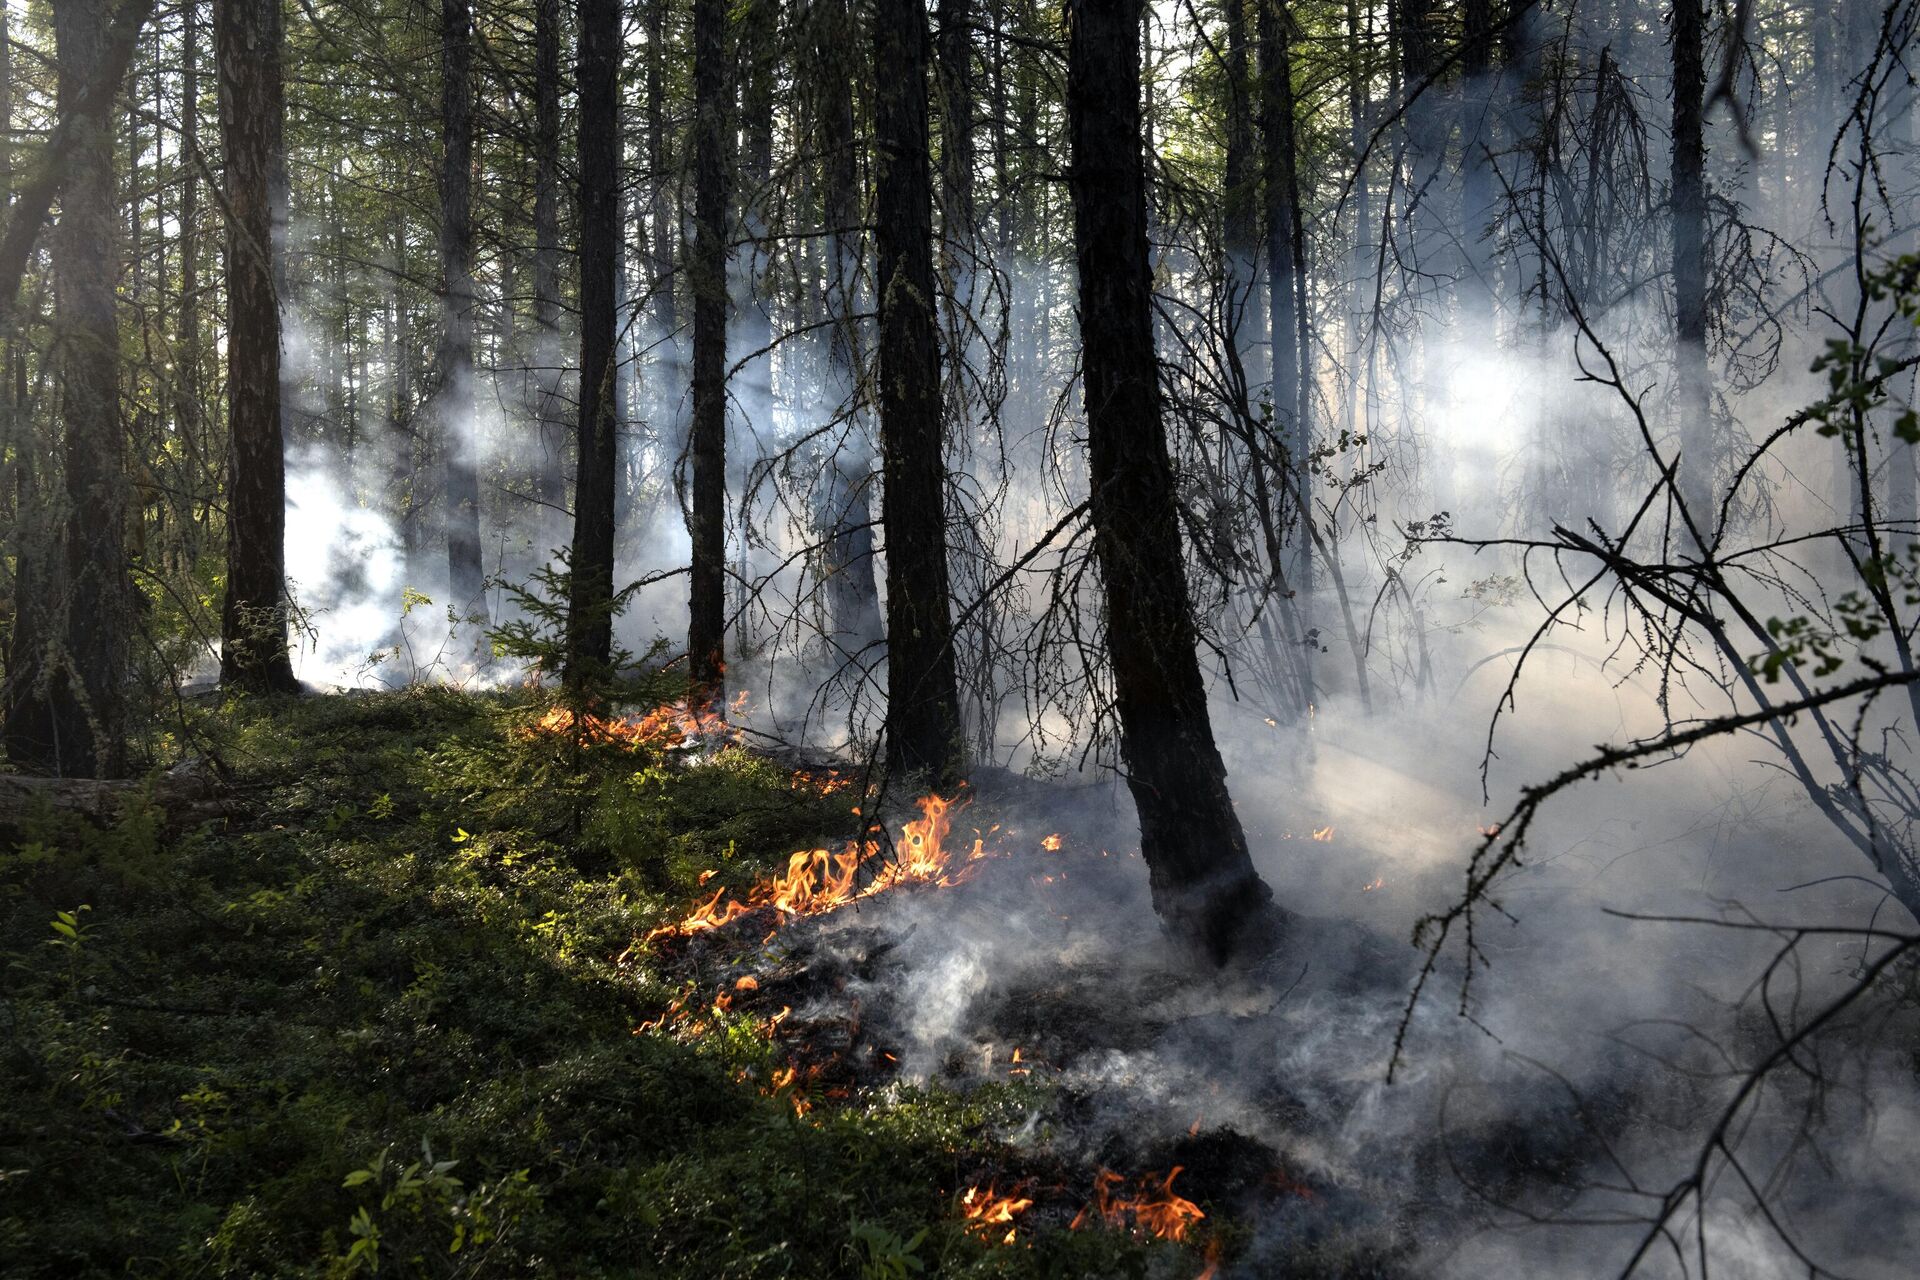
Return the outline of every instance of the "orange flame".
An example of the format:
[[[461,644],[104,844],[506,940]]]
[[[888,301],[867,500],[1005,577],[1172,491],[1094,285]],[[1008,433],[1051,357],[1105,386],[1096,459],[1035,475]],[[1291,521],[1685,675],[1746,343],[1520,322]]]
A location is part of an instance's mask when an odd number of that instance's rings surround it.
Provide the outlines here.
[[[850,842],[837,853],[822,848],[792,853],[785,873],[751,887],[743,897],[729,897],[725,886],[676,923],[659,927],[645,936],[648,942],[659,936],[686,936],[720,927],[755,910],[771,907],[784,918],[820,914],[904,884],[925,883],[947,888],[962,881],[972,864],[990,856],[979,837],[964,852],[947,846],[954,801],[931,794],[917,802],[923,817],[904,824],[896,859],[884,860],[878,841]],[[862,871],[874,872],[865,885],[859,883]]]
[[[744,713],[748,694],[741,692],[723,712],[710,706],[696,707],[686,702],[666,703],[640,716],[602,716],[557,705],[549,708],[527,732],[529,737],[538,734],[572,735],[581,745],[620,745],[666,751],[709,742],[722,747],[737,742],[740,733],[729,722],[729,717]]]
[[[1310,837],[1317,842],[1331,842],[1334,838],[1334,828],[1331,824],[1313,830]]]
[[[997,1195],[991,1183],[986,1189],[971,1185],[960,1198],[966,1221],[966,1228],[988,1238],[995,1234],[1003,1224],[1008,1228],[1001,1238],[1001,1244],[1015,1244],[1017,1229],[1011,1225],[1015,1216],[1033,1205],[1031,1197]]]
[[[1072,1230],[1096,1220],[1115,1228],[1131,1227],[1160,1239],[1182,1241],[1192,1224],[1207,1216],[1197,1205],[1173,1192],[1170,1188],[1184,1166],[1175,1166],[1162,1180],[1152,1173],[1139,1179],[1137,1194],[1119,1194],[1115,1191],[1126,1180],[1119,1174],[1103,1167],[1096,1176],[1093,1202],[1082,1209],[1069,1226]]]
[[[1377,878],[1368,884],[1362,887],[1362,892],[1371,892],[1384,888],[1387,882],[1383,876]]]
[[[1056,833],[1044,837],[1041,842],[1041,847],[1047,852],[1058,852],[1062,846],[1062,836]]]

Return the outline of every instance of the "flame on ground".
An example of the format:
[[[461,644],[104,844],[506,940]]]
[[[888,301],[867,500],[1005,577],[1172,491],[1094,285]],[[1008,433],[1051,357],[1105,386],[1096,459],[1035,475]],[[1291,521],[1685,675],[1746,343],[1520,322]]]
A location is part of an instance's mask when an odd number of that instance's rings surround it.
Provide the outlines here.
[[[1173,1183],[1184,1167],[1176,1165],[1162,1180],[1154,1173],[1138,1179],[1136,1191],[1129,1193],[1119,1190],[1126,1179],[1109,1169],[1102,1168],[1096,1176],[1093,1202],[1082,1209],[1070,1225],[1070,1229],[1077,1229],[1095,1220],[1119,1229],[1128,1227],[1161,1239],[1182,1241],[1192,1224],[1207,1216],[1197,1205],[1172,1191]]]
[[[697,707],[685,701],[664,704],[642,715],[603,716],[558,705],[549,708],[528,731],[529,736],[540,734],[570,735],[583,745],[616,744],[660,750],[676,750],[692,745],[729,745],[738,740],[739,732],[729,721],[745,712],[748,694],[744,691],[736,695],[724,711],[710,706]]]
[[[724,886],[680,921],[652,930],[644,941],[663,936],[687,936],[718,928],[754,911],[771,907],[784,919],[823,913],[901,885],[918,883],[948,888],[964,879],[974,864],[990,856],[981,837],[964,847],[948,847],[954,801],[932,794],[917,801],[922,817],[904,824],[895,859],[885,858],[879,841],[850,842],[838,852],[818,848],[792,853],[785,873],[751,887],[743,897],[733,897]]]
[[[966,1228],[986,1238],[995,1237],[1003,1225],[1008,1229],[999,1238],[1001,1244],[1010,1245],[1016,1242],[1017,1230],[1013,1225],[1014,1217],[1032,1206],[1033,1199],[1017,1195],[999,1196],[994,1186],[990,1184],[985,1188],[970,1186],[959,1199],[966,1218]]]

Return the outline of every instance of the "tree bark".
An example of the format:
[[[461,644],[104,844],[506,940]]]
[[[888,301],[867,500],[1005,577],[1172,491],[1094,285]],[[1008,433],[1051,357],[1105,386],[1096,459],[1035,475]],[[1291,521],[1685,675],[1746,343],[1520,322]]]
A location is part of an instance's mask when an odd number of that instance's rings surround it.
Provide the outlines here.
[[[560,0],[535,0],[535,191],[533,223],[535,245],[531,270],[534,310],[535,417],[541,451],[534,475],[536,497],[552,506],[564,506],[567,500],[564,463],[563,418],[559,395],[562,365],[559,221],[561,125],[561,91],[560,68],[561,22]]]
[[[692,480],[688,671],[698,697],[717,702],[723,691],[725,664],[726,340],[728,302],[726,216],[728,202],[725,13],[724,0],[693,0],[695,240],[687,273],[694,304],[691,442]]]
[[[216,42],[220,76],[223,149],[226,161],[229,424],[232,468],[228,493],[228,583],[223,619],[222,683],[258,692],[286,692],[296,688],[288,651],[285,582],[285,483],[280,312],[274,265],[273,177],[283,140],[282,21],[279,0],[220,0],[216,7]]]
[[[879,414],[884,483],[889,708],[887,722],[890,762],[897,771],[928,774],[937,787],[954,781],[960,765],[961,739],[949,598],[940,364],[936,332],[932,236],[932,187],[928,138],[927,19],[922,0],[876,0],[871,24],[876,73],[874,160],[879,333]]]
[[[1711,415],[1711,392],[1706,353],[1707,321],[1707,217],[1703,117],[1704,75],[1704,0],[1672,0],[1670,30],[1673,72],[1673,111],[1671,177],[1672,259],[1676,325],[1676,408],[1679,419],[1681,495],[1701,538],[1712,538],[1714,470],[1717,464]]]
[[[618,181],[619,135],[617,86],[620,34],[619,0],[579,0],[579,96],[581,385],[568,621],[566,678],[573,687],[584,687],[607,675],[611,657],[616,470],[615,353],[616,329],[615,278],[620,221]]]
[[[1140,0],[1071,0],[1068,12],[1068,115],[1072,149],[1071,186],[1079,283],[1094,544],[1106,591],[1106,635],[1128,784],[1137,807],[1155,907],[1170,930],[1219,964],[1255,942],[1253,926],[1269,912],[1270,892],[1255,872],[1225,784],[1225,770],[1214,742],[1199,668],[1176,512],[1173,473],[1163,426],[1154,341],[1140,106]]]
[[[441,117],[442,156],[439,174],[440,225],[439,246],[443,280],[441,345],[438,359],[435,420],[443,462],[443,512],[447,550],[449,602],[456,614],[485,628],[486,609],[479,492],[473,356],[476,300],[473,272],[473,236],[471,202],[473,151],[472,21],[469,0],[442,0],[440,25]]]
[[[1312,565],[1310,475],[1308,467],[1307,388],[1302,368],[1306,351],[1303,300],[1304,272],[1304,240],[1299,197],[1291,49],[1292,19],[1286,0],[1260,0],[1258,27],[1262,94],[1261,122],[1265,192],[1262,213],[1266,255],[1274,422],[1285,450],[1286,469],[1280,487],[1296,519],[1294,586],[1303,592],[1311,589]]]
[[[816,83],[818,87],[824,221],[828,230],[827,303],[832,323],[828,353],[830,405],[847,405],[851,414],[845,443],[834,449],[825,506],[827,542],[825,561],[830,625],[837,644],[848,653],[858,653],[881,636],[880,605],[875,569],[871,506],[873,475],[858,382],[861,354],[858,288],[861,196],[857,166],[852,69],[848,63],[856,32],[845,0],[822,0],[812,9]]]

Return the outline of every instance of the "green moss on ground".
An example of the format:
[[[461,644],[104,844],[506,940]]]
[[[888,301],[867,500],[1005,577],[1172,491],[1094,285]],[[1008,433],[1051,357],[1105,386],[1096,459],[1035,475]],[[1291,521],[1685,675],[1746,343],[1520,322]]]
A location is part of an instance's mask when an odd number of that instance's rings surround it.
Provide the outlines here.
[[[208,709],[192,725],[233,769],[234,813],[225,823],[174,836],[138,805],[109,831],[46,819],[0,856],[0,1270],[11,1276],[175,1275],[686,1276],[1191,1276],[1196,1254],[1107,1232],[1043,1232],[1014,1249],[984,1244],[962,1229],[953,1199],[961,1163],[978,1161],[1021,1108],[1018,1091],[887,1090],[801,1116],[764,1090],[767,1044],[745,1020],[696,1038],[635,1029],[667,1007],[677,990],[631,943],[694,899],[703,869],[738,887],[845,828],[847,799],[795,792],[784,769],[740,751],[691,768],[665,753],[574,746],[525,731],[539,709],[528,694],[485,698],[418,690]]]

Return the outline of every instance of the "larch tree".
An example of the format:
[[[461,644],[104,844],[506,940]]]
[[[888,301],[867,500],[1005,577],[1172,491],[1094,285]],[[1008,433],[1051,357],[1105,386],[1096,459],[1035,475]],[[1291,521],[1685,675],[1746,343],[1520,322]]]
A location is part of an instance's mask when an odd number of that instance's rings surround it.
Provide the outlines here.
[[[1140,93],[1142,0],[1072,0],[1069,11],[1067,107],[1072,156],[1070,174],[1077,264],[1094,547],[1105,589],[1105,634],[1126,777],[1137,811],[1155,908],[1172,932],[1218,964],[1259,942],[1258,925],[1274,920],[1270,891],[1254,870],[1213,734],[1198,662],[1161,401],[1153,328]]]
[[[567,639],[567,681],[579,688],[606,674],[611,655],[616,472],[616,242],[620,234],[618,84],[620,25],[618,0],[580,0],[578,31],[581,376]]]
[[[287,691],[295,686],[287,640],[285,549],[285,476],[280,305],[274,259],[273,177],[283,143],[284,111],[281,73],[282,19],[278,0],[224,0],[215,7],[228,226],[226,257],[228,305],[228,414],[231,454],[228,506],[228,585],[223,617],[223,682],[258,691]]]
[[[874,136],[876,274],[879,320],[877,394],[884,479],[882,525],[885,538],[888,690],[887,735],[890,763],[898,772],[927,775],[939,786],[955,780],[960,765],[961,735],[953,646],[946,536],[946,476],[932,235],[932,181],[928,137],[928,33],[925,6],[918,0],[877,0],[871,17],[875,69]]]

